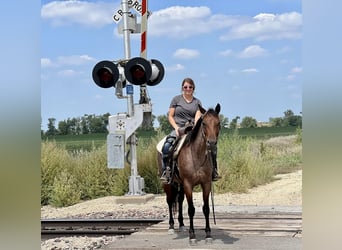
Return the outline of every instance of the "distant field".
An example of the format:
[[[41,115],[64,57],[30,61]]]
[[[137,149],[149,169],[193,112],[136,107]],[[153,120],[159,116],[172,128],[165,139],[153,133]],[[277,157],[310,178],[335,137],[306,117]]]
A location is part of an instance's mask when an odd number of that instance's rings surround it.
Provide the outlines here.
[[[61,135],[50,137],[45,140],[55,140],[59,144],[63,145],[69,150],[77,150],[81,149],[86,150],[90,150],[95,147],[96,148],[102,146],[106,143],[107,133],[99,133],[97,134],[71,135]],[[280,136],[292,135],[296,133],[296,127],[261,127],[259,128],[244,128],[238,129],[238,134],[243,137],[248,136],[254,137],[259,139],[263,139]],[[142,139],[146,139],[151,138],[157,135],[157,132],[153,131],[137,131],[137,137]],[[222,128],[221,135],[234,133],[234,130]]]

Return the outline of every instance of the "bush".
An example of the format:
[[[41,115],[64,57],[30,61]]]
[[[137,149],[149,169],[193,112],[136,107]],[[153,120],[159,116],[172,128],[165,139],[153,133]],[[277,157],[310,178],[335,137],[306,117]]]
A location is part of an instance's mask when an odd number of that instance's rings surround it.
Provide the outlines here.
[[[159,168],[157,160],[158,153],[156,149],[157,144],[162,137],[162,135],[159,135],[151,139],[139,140],[139,144],[137,149],[138,169],[139,174],[144,178],[145,186],[144,192],[158,194],[163,192],[163,191],[159,177]]]
[[[219,140],[218,149],[218,158],[219,172],[222,177],[215,185],[217,193],[234,192],[243,192],[252,187],[268,182],[271,178],[273,174],[271,166],[262,160],[261,155],[257,146],[258,142],[250,137],[242,139],[237,133],[230,135],[225,135]]]
[[[70,152],[64,146],[53,141],[44,141],[41,148],[41,205],[66,206],[74,204],[80,200],[87,200],[112,195],[125,195],[129,190],[129,177],[131,173],[130,165],[126,164],[124,169],[111,169],[107,168],[106,145],[95,147],[88,151],[80,150]],[[218,144],[218,170],[222,178],[215,183],[215,192],[221,193],[230,192],[246,192],[249,188],[272,181],[274,174],[292,171],[301,167],[302,159],[301,143],[296,140],[296,136],[285,136],[262,140],[249,137],[241,137],[237,132],[232,134],[227,133],[220,136]],[[146,193],[158,194],[163,192],[158,173],[158,169],[156,145],[164,135],[160,134],[150,138],[139,139],[137,147],[138,173],[144,180]],[[194,190],[201,191],[197,186]]]
[[[72,158],[68,153],[63,146],[57,145],[55,141],[49,141],[42,143],[41,150],[41,205],[46,205],[50,203],[50,198],[54,183],[55,178],[59,175],[66,169],[70,168],[72,164]]]
[[[53,183],[53,187],[51,191],[50,202],[51,205],[55,207],[63,207],[73,205],[79,202],[81,197],[81,191],[78,190],[78,185],[76,180],[73,175],[64,170],[59,174],[61,175],[56,176]]]

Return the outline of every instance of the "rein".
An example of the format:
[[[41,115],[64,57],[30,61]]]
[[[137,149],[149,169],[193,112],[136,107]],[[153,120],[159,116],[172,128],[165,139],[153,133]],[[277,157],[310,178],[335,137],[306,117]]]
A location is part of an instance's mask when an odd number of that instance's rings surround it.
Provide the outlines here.
[[[213,168],[214,169],[212,157],[212,151],[216,151],[215,152],[217,151],[216,141],[215,143],[211,143],[207,141],[204,131],[203,126],[203,117],[204,117],[206,113],[200,118],[202,118],[201,131],[202,139],[205,141],[206,145],[206,150],[204,162],[200,165],[204,165],[206,160],[209,160],[210,166],[212,169],[213,172]],[[211,184],[211,196],[212,210],[214,223],[216,226],[216,219],[214,205],[214,185],[212,181]]]

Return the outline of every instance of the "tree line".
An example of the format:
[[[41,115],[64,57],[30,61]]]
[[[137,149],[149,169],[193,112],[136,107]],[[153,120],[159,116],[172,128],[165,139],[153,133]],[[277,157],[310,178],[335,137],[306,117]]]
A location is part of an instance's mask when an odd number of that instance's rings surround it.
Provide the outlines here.
[[[81,117],[71,118],[61,121],[56,124],[56,118],[48,118],[47,131],[41,130],[42,138],[58,135],[74,135],[98,133],[107,133],[108,119],[111,113],[107,113],[100,115],[90,114],[86,114]],[[269,118],[269,121],[265,124],[259,124],[256,119],[250,116],[243,117],[239,124],[240,117],[236,115],[229,123],[229,119],[220,114],[221,127],[232,129],[241,128],[253,128],[262,126],[279,127],[285,127],[289,126],[302,127],[302,115],[295,115],[292,110],[286,110],[283,117],[279,117]],[[138,129],[149,130],[154,129],[154,123],[156,119],[159,124],[158,129],[166,134],[171,132],[172,128],[168,121],[168,116],[167,115],[154,116],[153,113],[150,123],[145,123]]]

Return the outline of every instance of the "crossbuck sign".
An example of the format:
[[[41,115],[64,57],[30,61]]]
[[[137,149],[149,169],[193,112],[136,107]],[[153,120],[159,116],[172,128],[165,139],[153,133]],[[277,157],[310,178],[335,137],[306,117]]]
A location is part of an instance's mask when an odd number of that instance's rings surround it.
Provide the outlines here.
[[[129,8],[132,8],[137,11],[136,12],[141,14],[142,10],[142,4],[137,0],[128,0],[128,4]],[[120,7],[114,12],[113,19],[115,23],[119,23],[123,16],[123,12],[120,5]],[[151,14],[151,12],[147,11],[147,16],[148,18]]]

